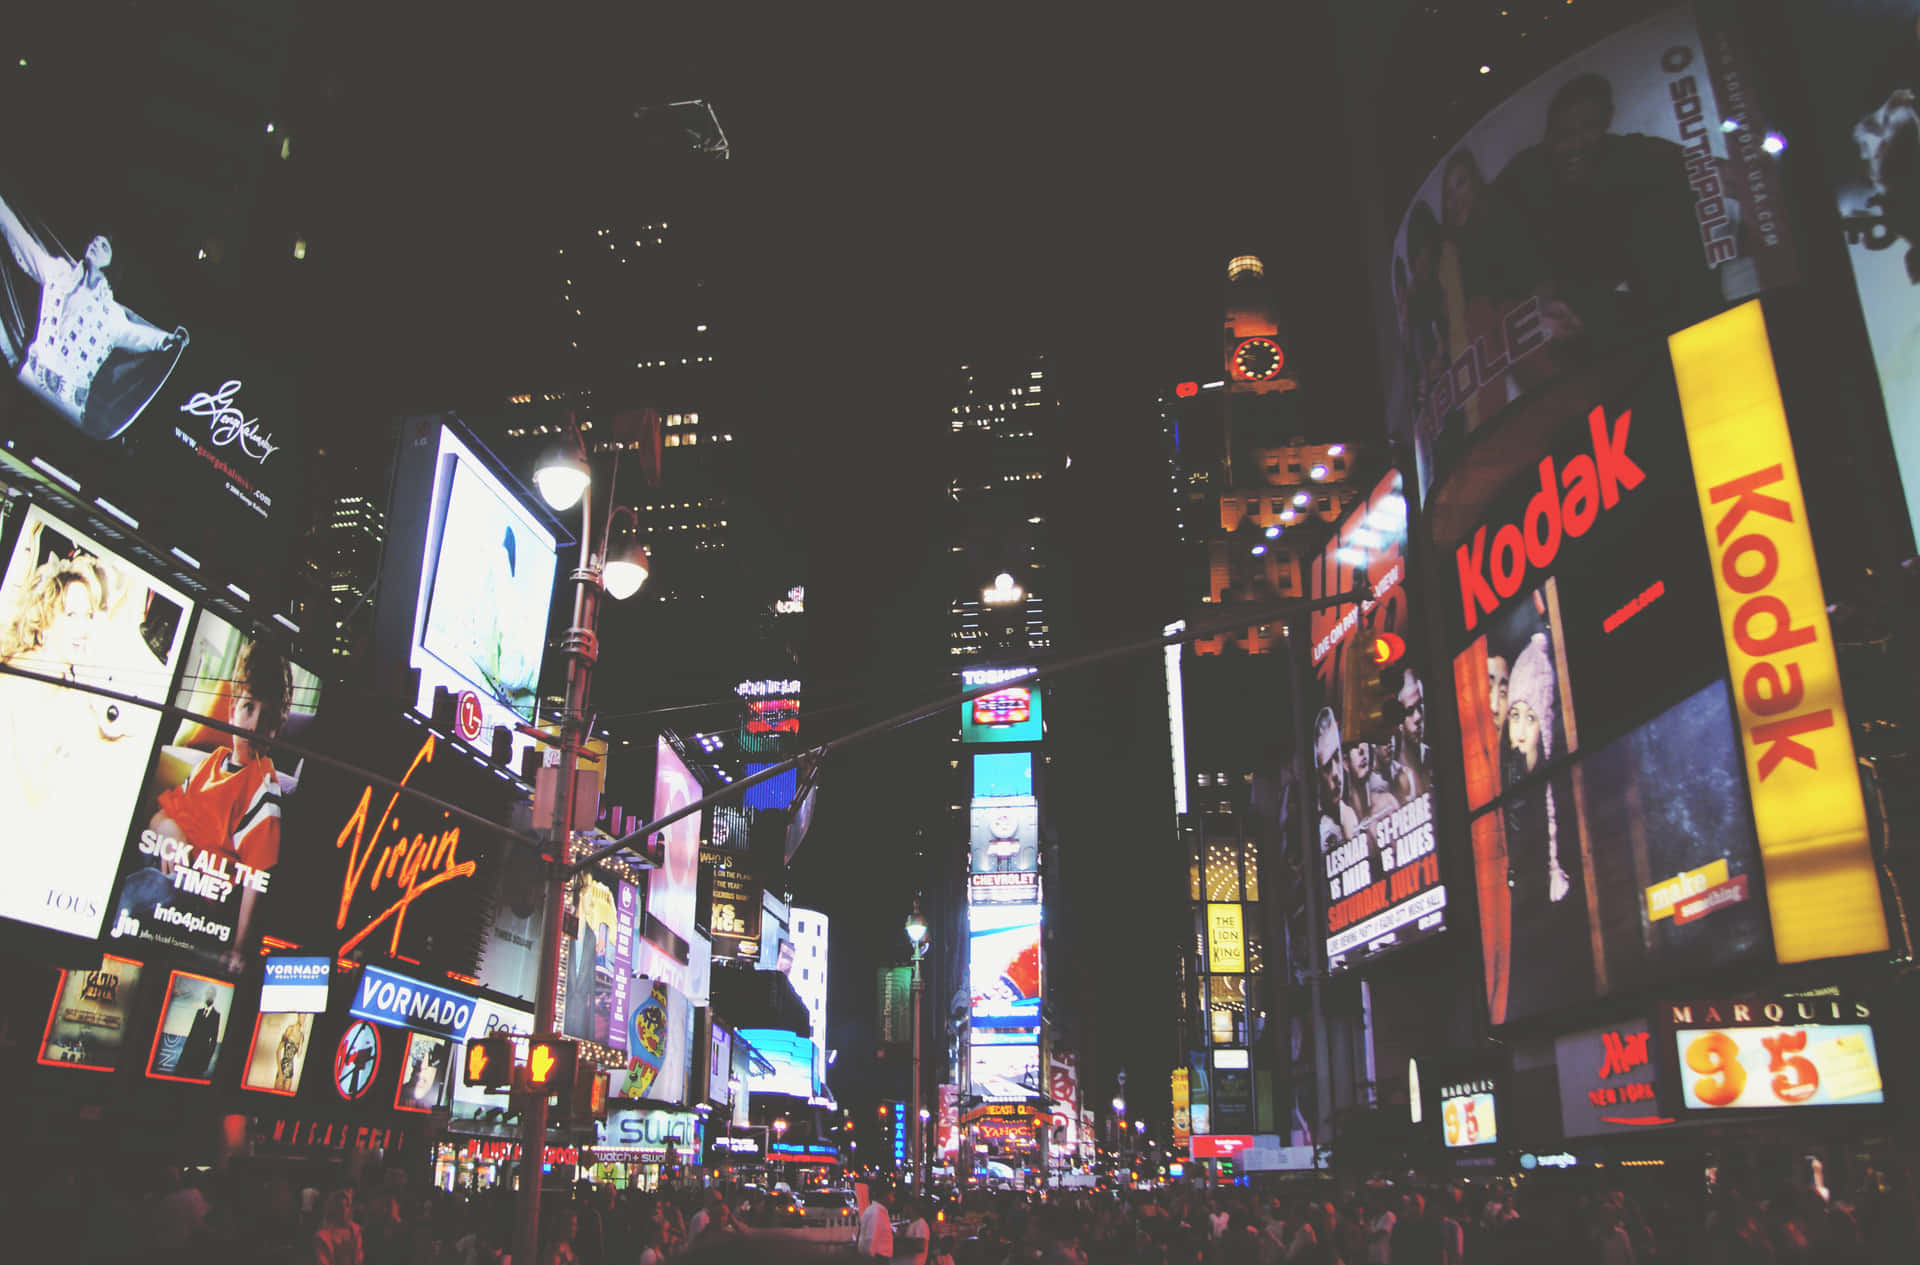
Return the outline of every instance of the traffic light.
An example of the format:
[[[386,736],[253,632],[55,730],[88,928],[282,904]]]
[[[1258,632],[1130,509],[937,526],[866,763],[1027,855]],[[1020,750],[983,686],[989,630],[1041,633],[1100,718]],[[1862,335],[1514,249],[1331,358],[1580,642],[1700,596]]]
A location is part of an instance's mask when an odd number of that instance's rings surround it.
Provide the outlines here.
[[[609,1093],[609,1073],[587,1063],[577,1065],[572,1090],[571,1103],[574,1109],[583,1116],[597,1121],[605,1118]]]
[[[498,1036],[469,1039],[466,1045],[464,1073],[464,1084],[469,1087],[482,1087],[490,1089],[508,1088],[512,1085],[514,1073],[514,1052],[510,1038]]]
[[[559,1098],[562,1113],[570,1106],[578,1061],[578,1047],[572,1040],[557,1036],[534,1037],[529,1043],[528,1056],[524,1071],[524,1088],[530,1093]]]
[[[1405,653],[1406,647],[1403,639],[1395,633],[1383,632],[1375,636],[1369,644],[1367,654],[1376,667],[1385,668],[1398,663]]]

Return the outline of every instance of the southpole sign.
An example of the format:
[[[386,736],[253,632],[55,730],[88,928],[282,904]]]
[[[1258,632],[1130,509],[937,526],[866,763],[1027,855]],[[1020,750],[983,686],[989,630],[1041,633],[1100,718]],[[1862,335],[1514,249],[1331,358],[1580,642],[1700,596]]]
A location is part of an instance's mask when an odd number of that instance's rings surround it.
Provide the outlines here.
[[[1779,962],[1788,963],[1885,951],[1889,943],[1834,645],[1791,440],[1761,305],[1755,300],[1677,333],[1669,342],[1712,568]]]

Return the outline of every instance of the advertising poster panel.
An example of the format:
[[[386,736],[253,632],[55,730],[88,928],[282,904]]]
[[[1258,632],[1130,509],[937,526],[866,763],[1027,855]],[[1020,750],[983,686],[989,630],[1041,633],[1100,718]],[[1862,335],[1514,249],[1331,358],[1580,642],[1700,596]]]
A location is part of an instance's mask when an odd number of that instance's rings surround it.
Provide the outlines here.
[[[969,909],[970,1015],[976,1041],[982,1029],[1009,1028],[1037,1031],[1040,1020],[1041,990],[1041,905],[981,905]]]
[[[1818,0],[1786,6],[1799,56],[1797,67],[1814,112],[1821,169],[1827,173],[1877,372],[1910,523],[1920,532],[1920,252],[1920,176],[1911,159],[1920,148],[1920,0]]]
[[[683,993],[663,981],[635,978],[626,1035],[628,1060],[626,1075],[613,1077],[614,1096],[683,1105],[687,1104],[692,1065],[694,1008]]]
[[[969,1048],[970,1081],[972,1093],[986,1101],[1024,1101],[1044,1092],[1040,1068],[1040,1052],[1037,1044],[1005,1045],[981,1045],[976,1043]]]
[[[1497,497],[1463,541],[1439,543],[1459,584],[1447,600],[1463,755],[1461,766],[1471,823],[1490,1014],[1497,1024],[1686,973],[1755,960],[1799,961],[1883,950],[1887,941],[1832,643],[1762,315],[1757,303],[1730,310],[1672,337],[1670,358],[1649,362],[1560,429],[1539,466]]]
[[[225,981],[177,970],[171,974],[145,1072],[151,1078],[205,1084],[211,1083],[227,1033],[235,986]]]
[[[360,948],[427,973],[446,971],[477,977],[477,962],[488,941],[487,925],[505,838],[421,799],[329,765],[308,761],[301,776],[298,812],[282,821],[283,845],[275,877],[266,894],[265,928],[273,935],[342,957]],[[514,786],[415,722],[372,704],[335,694],[314,726],[313,748],[487,820],[505,822],[516,796]]]
[[[1635,1018],[1616,1025],[1559,1036],[1554,1044],[1564,1136],[1571,1139],[1603,1134],[1643,1132],[1673,1124],[1673,1117],[1662,1114],[1657,1079],[1658,1058],[1652,1047],[1652,1032],[1645,1019]]]
[[[1044,737],[1043,688],[1022,684],[980,696],[961,704],[961,734],[963,743],[978,744],[1040,742]],[[965,669],[962,673],[963,688],[969,689],[1029,675],[1032,668]]]
[[[521,847],[503,837],[486,844],[494,872],[485,920],[487,930],[476,975],[484,987],[505,995],[531,1002],[538,986],[540,940],[545,920],[545,869],[536,849]]]
[[[86,1070],[115,1071],[125,1042],[142,968],[140,961],[104,954],[98,970],[62,970],[36,1060],[43,1065]]]
[[[744,852],[717,847],[701,850],[701,863],[711,876],[710,922],[715,958],[756,962],[760,954],[763,907],[762,885],[753,872],[750,859]]]
[[[1765,955],[1771,950],[1746,790],[1731,720],[1706,553],[1673,379],[1665,360],[1652,360],[1582,413],[1570,408],[1537,468],[1516,477],[1461,542],[1438,542],[1458,586],[1442,599],[1455,646],[1453,668],[1466,802],[1469,806],[1489,1011],[1500,1024],[1648,982],[1662,969],[1706,970]],[[1674,898],[1709,879],[1733,883],[1740,897],[1708,917],[1673,917]]]
[[[977,797],[971,802],[971,872],[975,875],[1038,873],[1039,813],[1037,802],[1032,795],[1019,796]]]
[[[157,752],[133,820],[108,933],[111,940],[160,944],[191,954],[227,972],[236,972],[258,942],[260,905],[279,859],[283,821],[298,810],[303,761],[272,749],[275,737],[304,743],[319,708],[320,680],[266,641],[247,638],[228,622],[203,609],[197,618],[175,704],[193,714],[252,731],[246,738],[191,720],[165,723],[166,740]]]
[[[0,802],[7,806],[7,829],[0,847],[0,917],[87,939],[98,938],[110,906],[113,882],[160,718],[150,710],[19,676],[0,676]],[[0,584],[0,663],[45,676],[108,688],[156,703],[165,703],[182,650],[190,604],[187,599],[36,506],[29,506]]]
[[[263,962],[263,977],[259,1008],[263,1012],[298,1013],[324,1013],[327,1008],[334,962],[327,958],[274,956]]]
[[[1673,1003],[1663,1008],[1677,1059],[1684,1109],[1690,1113],[1709,1114],[1723,1111],[1882,1104],[1886,1099],[1869,1007],[1827,989],[1816,996],[1765,1000]]]
[[[1407,505],[1401,473],[1390,470],[1341,526],[1311,568],[1311,593],[1315,600],[1361,589],[1366,595],[1360,602],[1316,609],[1310,619],[1312,684],[1320,702],[1311,737],[1320,862],[1325,889],[1327,969],[1351,968],[1383,952],[1427,938],[1444,928],[1446,902],[1432,812],[1432,758],[1426,732],[1425,671],[1406,590]]]
[[[694,933],[694,917],[698,885],[701,824],[698,814],[689,814],[665,828],[665,865],[648,873],[646,913],[682,939],[691,943]],[[651,820],[657,820],[703,797],[698,781],[664,735],[657,742],[655,784]],[[659,956],[649,945],[640,952],[640,967],[660,978],[670,978],[667,972],[653,970]]]
[[[1444,1145],[1449,1148],[1489,1145],[1499,1141],[1494,1086],[1490,1079],[1442,1085],[1440,1096]]]
[[[631,983],[635,921],[638,913],[638,888],[632,883],[588,870],[575,878],[572,889],[574,935],[564,941],[558,1002],[564,1034],[622,1052],[627,1049],[626,1016]]]
[[[406,1042],[394,1106],[401,1111],[432,1112],[441,1106],[456,1067],[452,1044],[448,1039],[410,1031]]]
[[[312,1040],[314,1020],[312,1013],[300,1012],[289,1013],[262,1011],[257,1017],[242,1085],[244,1089],[286,1096],[297,1095]]]
[[[143,249],[138,223],[124,235],[76,237],[93,216],[86,209],[49,225],[33,209],[41,195],[59,199],[67,173],[25,190],[0,172],[0,359],[12,379],[0,419],[10,459],[34,461],[77,494],[107,501],[130,526],[247,586],[254,599],[276,605],[303,493],[294,391],[266,354],[235,329],[245,313],[219,313],[228,329],[202,321],[180,324],[180,295],[156,276],[172,264]]]
[[[1786,229],[1781,174],[1732,5],[1679,6],[1627,28],[1556,65],[1481,118],[1419,185],[1392,240],[1390,307],[1400,325],[1400,354],[1388,368],[1389,432],[1414,445],[1421,494],[1460,453],[1466,437],[1508,404],[1572,366],[1631,340],[1661,336],[1798,275],[1795,247]]]

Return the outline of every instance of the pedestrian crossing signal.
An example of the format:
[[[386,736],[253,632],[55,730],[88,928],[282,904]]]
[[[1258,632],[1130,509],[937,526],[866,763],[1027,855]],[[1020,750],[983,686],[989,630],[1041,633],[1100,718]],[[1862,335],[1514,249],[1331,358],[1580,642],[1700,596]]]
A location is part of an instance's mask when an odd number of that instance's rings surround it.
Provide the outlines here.
[[[569,1094],[573,1087],[578,1060],[577,1045],[565,1037],[547,1036],[531,1039],[525,1069],[525,1087],[531,1092],[544,1095]]]
[[[514,1054],[511,1040],[506,1037],[485,1037],[468,1040],[465,1052],[464,1081],[465,1086],[494,1089],[511,1087],[514,1071]]]

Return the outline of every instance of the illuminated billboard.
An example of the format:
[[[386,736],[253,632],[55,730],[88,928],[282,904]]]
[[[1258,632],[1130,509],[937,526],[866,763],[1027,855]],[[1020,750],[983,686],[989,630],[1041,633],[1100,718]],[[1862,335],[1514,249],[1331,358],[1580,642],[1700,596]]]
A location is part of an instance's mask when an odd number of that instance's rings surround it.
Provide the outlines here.
[[[1458,460],[1470,435],[1512,402],[1562,373],[1632,341],[1663,335],[1762,291],[1798,279],[1796,252],[1782,215],[1784,187],[1742,30],[1683,4],[1627,28],[1557,64],[1484,115],[1422,180],[1393,237],[1388,268],[1394,293],[1381,296],[1380,311],[1394,313],[1401,344],[1388,366],[1389,432],[1413,446],[1422,493]]]
[[[1033,873],[1038,871],[1039,831],[1039,812],[1037,802],[1031,795],[1000,797],[977,797],[971,803],[971,871],[973,875]]]
[[[1831,641],[1758,303],[1734,309],[1673,337],[1671,359],[1646,357],[1620,385],[1570,409],[1536,467],[1516,476],[1460,540],[1435,542],[1457,584],[1444,603],[1455,644],[1454,681],[1474,857],[1490,1015],[1499,1023],[1649,984],[1664,976],[1774,957],[1785,962],[1874,951],[1888,944]]]
[[[155,1079],[210,1084],[229,1033],[228,1022],[235,987],[229,982],[178,970],[172,972],[149,1054],[146,1074]]]
[[[1820,989],[1820,995],[1769,1000],[1673,1003],[1661,1008],[1672,1038],[1685,1110],[1703,1115],[1735,1110],[1882,1104],[1885,1094],[1869,1006]]]
[[[970,1092],[986,1101],[1023,1101],[1045,1093],[1040,1070],[1040,1051],[1037,1043],[1014,1045],[982,1045],[976,1042],[969,1049]]]
[[[422,726],[376,706],[362,707],[337,694],[316,720],[311,741],[316,751],[380,775],[378,785],[328,762],[305,761],[297,811],[283,819],[280,859],[264,898],[265,931],[318,952],[404,961],[408,970],[476,975],[479,955],[488,945],[487,925],[501,862],[510,845],[472,821],[390,787],[389,781],[489,820],[504,821],[516,794],[514,785]]]
[[[780,1094],[805,1099],[814,1096],[814,1046],[806,1035],[778,1029],[741,1029],[738,1034],[772,1069],[764,1070],[756,1063],[746,1077],[748,1089],[755,1094]]]
[[[250,638],[204,608],[198,614],[175,704],[191,713],[253,731],[245,738],[194,720],[170,721],[135,812],[108,931],[108,939],[156,943],[191,953],[227,972],[236,972],[257,943],[260,930],[259,908],[280,856],[283,821],[301,810],[299,791],[305,761],[274,751],[270,739],[304,742],[318,709],[321,683],[315,674],[294,664],[268,641]]]
[[[564,941],[557,1003],[565,1035],[618,1051],[627,1050],[627,1017],[639,896],[635,884],[589,870],[575,876],[570,893],[574,933]]]
[[[1044,738],[1043,690],[1039,686],[1020,684],[981,695],[961,705],[961,733],[963,742],[980,744],[1038,742]],[[1002,669],[967,669],[962,673],[963,685],[969,689],[1030,674],[1028,667]]]
[[[437,1110],[445,1099],[447,1090],[457,1068],[453,1045],[448,1039],[416,1032],[408,1032],[394,1103],[395,1109],[423,1113]]]
[[[971,1025],[976,1037],[983,1028],[1039,1028],[1041,995],[1041,905],[974,905],[968,911],[971,996],[970,1011]]]
[[[1033,758],[1030,752],[977,754],[973,756],[972,777],[972,799],[1018,799],[1034,797]]]
[[[713,942],[713,953],[716,958],[757,961],[761,951],[762,920],[764,911],[763,886],[752,871],[749,855],[732,849],[715,847],[701,851],[702,867],[710,877],[709,927]]]
[[[191,559],[193,568],[241,586],[266,609],[277,605],[306,482],[302,477],[295,391],[255,331],[242,330],[245,312],[219,313],[225,328],[196,319],[190,328],[180,323],[180,294],[160,279],[178,260],[155,258],[152,236],[138,222],[113,236],[79,237],[91,212],[54,224],[42,222],[8,180],[0,204],[0,358],[11,381],[0,419],[6,462],[100,504],[113,518]],[[58,196],[73,173],[63,172],[21,194]]]
[[[160,719],[156,711],[13,675],[0,677],[0,803],[6,804],[7,824],[0,860],[8,881],[0,887],[0,917],[87,939],[99,937],[111,905],[113,883]],[[166,702],[184,641],[189,601],[35,505],[27,507],[0,585],[0,663],[51,678],[97,685],[159,704]]]
[[[1242,905],[1235,903],[1208,903],[1206,907],[1206,936],[1209,973],[1243,973],[1246,969],[1246,955]]]
[[[312,1014],[263,1011],[257,1016],[247,1064],[240,1081],[244,1089],[286,1096],[297,1094],[312,1041],[314,1021]]]
[[[522,491],[510,487],[480,447],[437,416],[407,420],[396,465],[384,570],[376,603],[376,669],[384,679],[403,685],[410,669],[419,673],[415,708],[431,716],[437,688],[474,696],[479,705],[482,751],[491,750],[492,732],[503,727],[511,736],[514,768],[535,740],[518,728],[537,719],[535,705],[554,589],[556,537]]]
[[[1612,1133],[1642,1132],[1675,1123],[1661,1111],[1658,1083],[1658,1060],[1648,1023],[1641,1017],[1606,1027],[1562,1035],[1554,1043],[1564,1137],[1573,1138]]]
[[[642,976],[633,981],[626,1031],[627,1069],[625,1076],[615,1075],[612,1081],[613,1095],[686,1106],[691,1086],[694,1008],[679,988]]]
[[[1829,182],[1836,218],[1822,222],[1837,229],[1859,299],[1910,523],[1920,533],[1920,361],[1912,353],[1920,334],[1920,221],[1915,221],[1915,175],[1909,160],[1920,134],[1920,48],[1913,37],[1920,8],[1908,0],[1862,3],[1857,0],[1819,0],[1784,7],[1797,53],[1796,77],[1811,102],[1820,170]]]
[[[38,1051],[39,1064],[72,1069],[110,1071],[116,1069],[125,1046],[142,968],[141,962],[106,954],[96,970],[62,970]]]
[[[700,814],[692,812],[664,828],[665,860],[662,868],[647,871],[646,914],[682,940],[692,943],[699,874]],[[699,783],[664,735],[657,740],[655,783],[650,820],[657,820],[704,797]],[[684,992],[691,982],[682,963],[642,939],[636,949],[635,972],[671,982]]]
[[[1440,1100],[1444,1145],[1449,1148],[1466,1147],[1494,1144],[1499,1141],[1494,1086],[1492,1080],[1476,1080],[1443,1085],[1440,1091]]]
[[[1443,930],[1446,904],[1433,812],[1431,747],[1428,742],[1425,669],[1406,587],[1407,504],[1399,471],[1389,471],[1341,525],[1311,567],[1311,592],[1315,600],[1363,589],[1365,600],[1314,609],[1309,624],[1314,697],[1318,704],[1311,749],[1320,875],[1326,892],[1324,933],[1328,970],[1340,970]]]

